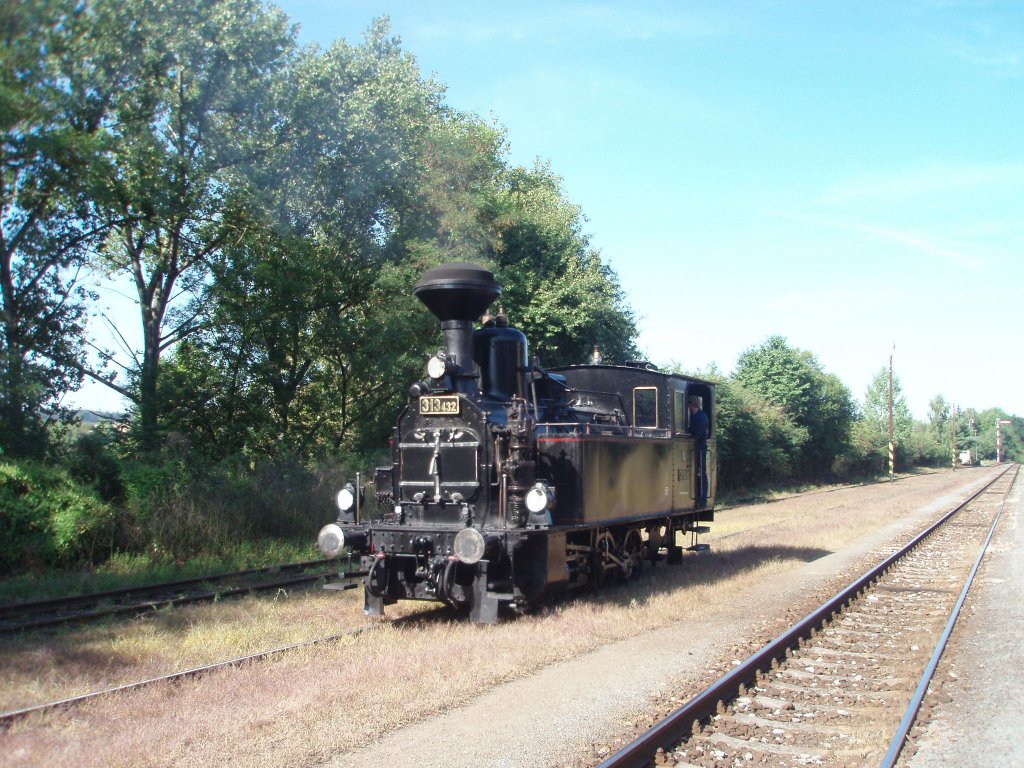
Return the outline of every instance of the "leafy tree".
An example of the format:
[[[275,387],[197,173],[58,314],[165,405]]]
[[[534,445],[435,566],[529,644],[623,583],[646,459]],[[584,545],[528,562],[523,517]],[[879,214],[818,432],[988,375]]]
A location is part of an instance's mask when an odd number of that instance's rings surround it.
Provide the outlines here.
[[[815,399],[816,409],[807,423],[809,434],[809,441],[814,447],[812,451],[805,451],[804,464],[812,472],[820,476],[834,470],[836,461],[847,453],[856,409],[850,390],[836,375],[820,372],[817,383],[817,393]]]
[[[778,406],[769,403],[740,382],[711,374],[705,377],[717,381],[716,400],[716,428],[719,469],[718,477],[720,490],[738,490],[769,482],[787,480],[794,471],[793,461],[808,438],[806,430],[795,423],[791,416]]]
[[[513,324],[527,335],[533,352],[547,367],[586,362],[595,344],[601,348],[605,362],[620,362],[637,357],[635,319],[613,270],[602,259],[582,230],[584,218],[578,206],[565,199],[560,180],[547,165],[539,164],[530,170],[515,167],[507,172],[483,214],[494,238],[487,254],[496,266],[496,273],[505,288],[501,300]]]
[[[1010,416],[1000,408],[991,408],[979,413],[975,411],[977,435],[977,449],[979,457],[994,462],[997,457],[997,434],[996,421],[1006,421],[1010,423],[1000,423],[998,433],[999,449],[1002,461],[1013,460],[1011,457],[1019,456],[1021,449],[1020,437],[1024,426],[1024,419]]]
[[[503,156],[506,150],[504,130],[485,123],[474,115],[443,108],[438,118],[429,123],[421,144],[419,161],[420,173],[414,200],[400,218],[398,240],[413,260],[423,264],[435,264],[447,261],[478,261],[494,244],[495,232],[490,231],[483,213],[495,196],[506,168]]]
[[[752,347],[741,354],[734,375],[735,379],[766,402],[782,410],[806,433],[806,439],[798,442],[788,441],[789,446],[799,448],[799,452],[788,458],[794,469],[804,474],[820,476],[831,471],[834,461],[845,452],[853,418],[854,408],[849,391],[836,376],[824,372],[816,358],[809,352],[790,347],[783,337],[776,335],[769,338],[758,347]]]
[[[158,382],[162,353],[199,328],[200,310],[196,298],[208,278],[208,261],[240,233],[245,223],[234,216],[229,175],[241,166],[260,163],[268,151],[282,140],[273,101],[275,77],[290,59],[294,41],[283,14],[255,0],[182,0],[172,3],[152,3],[141,0],[98,0],[90,6],[97,24],[122,30],[120,35],[95,35],[93,56],[105,57],[112,46],[122,53],[118,82],[98,81],[95,87],[109,98],[103,125],[110,137],[104,157],[103,182],[94,193],[112,235],[102,253],[107,272],[128,277],[135,288],[142,324],[142,351],[128,367],[134,386],[122,387],[106,382],[136,402],[143,447],[151,449],[158,445]]]
[[[951,443],[944,443],[936,440],[931,425],[915,420],[912,426],[907,454],[911,463],[916,466],[949,466],[951,462]]]
[[[881,368],[866,390],[864,405],[857,426],[858,447],[871,466],[888,471],[890,407],[889,392],[889,370]],[[903,395],[898,376],[892,376],[892,400],[893,434],[896,466],[906,466],[911,458],[910,448],[913,420]]]
[[[815,371],[808,354],[789,346],[784,337],[776,335],[770,337],[758,347],[749,348],[740,355],[734,375],[737,379],[764,396],[766,400],[775,404],[797,417],[807,414],[811,410],[814,400]]]
[[[411,304],[392,295],[397,277],[404,296],[410,294],[413,278],[403,268],[407,242],[422,243],[430,216],[421,196],[424,171],[419,159],[451,118],[440,106],[440,91],[434,82],[422,80],[412,58],[403,52],[384,19],[374,23],[360,47],[339,40],[327,50],[309,49],[290,67],[278,103],[288,138],[266,153],[261,163],[233,175],[244,233],[223,247],[214,263],[206,297],[214,323],[178,361],[204,372],[197,380],[182,370],[174,385],[203,382],[205,402],[221,402],[236,419],[222,423],[211,445],[251,453],[272,453],[280,443],[304,457],[352,444],[351,425],[369,408],[375,426],[381,421],[373,409],[393,400],[406,381],[395,369],[411,347],[423,346],[432,334],[415,311],[412,324],[405,319]],[[168,418],[168,427],[195,423],[208,406],[182,397]]]
[[[936,442],[940,442],[949,437],[951,426],[950,424],[951,410],[950,406],[946,403],[942,395],[938,395],[929,402],[929,412],[928,416],[930,428]]]
[[[978,411],[970,407],[954,413],[955,419],[951,419],[949,431],[949,439],[952,444],[952,436],[955,420],[956,442],[956,448],[958,455],[965,451],[969,451],[975,464],[980,458],[980,443],[981,431]]]
[[[78,281],[87,246],[98,236],[89,202],[82,192],[97,142],[98,107],[94,96],[82,81],[82,68],[75,64],[83,35],[82,9],[67,2],[28,0],[20,3],[6,2],[0,8],[0,26],[3,42],[0,52],[0,303],[0,450],[19,455],[37,454],[44,445],[44,410],[58,410],[61,394],[79,387],[85,307],[89,295]]]
[[[504,134],[472,117],[443,108],[439,86],[422,78],[383,20],[374,23],[360,47],[337,42],[326,51],[307,50],[290,70],[287,92],[277,102],[287,115],[289,138],[265,154],[262,163],[234,176],[246,231],[220,251],[206,297],[214,321],[181,356],[183,367],[171,382],[178,393],[167,427],[189,429],[215,401],[245,430],[232,430],[226,421],[213,443],[221,450],[273,452],[277,440],[303,455],[377,445],[437,333],[437,322],[411,297],[411,287],[427,267],[446,260],[499,256],[498,277],[505,285],[505,305],[550,364],[582,361],[595,342],[621,359],[635,355],[635,325],[614,277],[580,233],[582,215],[563,197],[559,181],[547,168],[507,170],[502,157]],[[176,388],[193,384],[205,387],[202,398],[193,402]]]

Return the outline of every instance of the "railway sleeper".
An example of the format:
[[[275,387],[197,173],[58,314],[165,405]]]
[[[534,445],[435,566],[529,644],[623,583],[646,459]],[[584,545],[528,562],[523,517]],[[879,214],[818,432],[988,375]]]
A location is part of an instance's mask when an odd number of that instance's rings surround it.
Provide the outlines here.
[[[764,755],[789,758],[799,762],[807,762],[811,759],[821,759],[829,755],[829,750],[814,747],[791,745],[769,741],[753,740],[748,740],[720,733],[712,733],[705,736],[696,737],[687,744],[688,748],[699,747],[703,741],[704,753],[709,752],[708,748],[726,753],[722,756],[726,758],[730,755],[743,756],[750,752],[755,759],[758,755]]]
[[[772,681],[766,685],[766,691],[769,695],[780,696],[788,694],[796,694],[804,697],[809,701],[819,701],[824,698],[838,704],[842,702],[844,706],[863,706],[865,702],[874,702],[879,706],[890,706],[895,702],[892,693],[900,694],[900,691],[888,691],[850,690],[838,691],[831,689],[810,688],[803,686],[777,681]]]
[[[779,735],[778,731],[808,734],[820,734],[824,733],[848,735],[849,729],[842,726],[812,722],[789,720],[777,720],[748,713],[739,712],[726,716],[739,724],[772,731],[774,735]],[[810,717],[814,717],[813,713],[808,713]]]

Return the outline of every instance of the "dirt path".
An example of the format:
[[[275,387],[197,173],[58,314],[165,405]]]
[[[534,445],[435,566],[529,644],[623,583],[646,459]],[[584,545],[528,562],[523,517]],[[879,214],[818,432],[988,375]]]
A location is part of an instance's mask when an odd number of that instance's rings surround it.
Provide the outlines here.
[[[1005,507],[1001,523],[956,627],[938,668],[932,690],[939,693],[926,700],[925,707],[930,713],[930,719],[917,742],[918,751],[906,764],[911,768],[945,768],[949,766],[973,766],[977,768],[999,768],[1024,765],[1024,740],[1021,736],[1020,724],[1024,718],[1024,701],[1021,696],[1020,671],[1024,669],[1024,565],[1024,478],[1019,477]]]

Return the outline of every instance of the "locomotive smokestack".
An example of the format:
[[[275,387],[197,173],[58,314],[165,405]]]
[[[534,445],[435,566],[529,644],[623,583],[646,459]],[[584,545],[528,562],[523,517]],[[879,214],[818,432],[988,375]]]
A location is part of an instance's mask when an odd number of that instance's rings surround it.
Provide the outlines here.
[[[427,270],[414,287],[414,293],[441,322],[446,353],[454,359],[462,373],[472,375],[474,371],[473,362],[473,323],[501,293],[503,287],[495,281],[493,273],[476,264],[460,262],[453,262]]]

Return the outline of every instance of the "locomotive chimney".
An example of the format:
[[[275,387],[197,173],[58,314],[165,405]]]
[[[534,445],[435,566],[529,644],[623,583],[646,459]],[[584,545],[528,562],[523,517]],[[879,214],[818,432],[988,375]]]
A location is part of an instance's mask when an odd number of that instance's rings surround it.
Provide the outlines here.
[[[473,323],[501,293],[502,287],[495,281],[493,273],[476,264],[460,262],[453,262],[427,270],[414,287],[414,293],[441,322],[446,353],[453,358],[462,376],[472,377],[474,373],[473,356]]]

